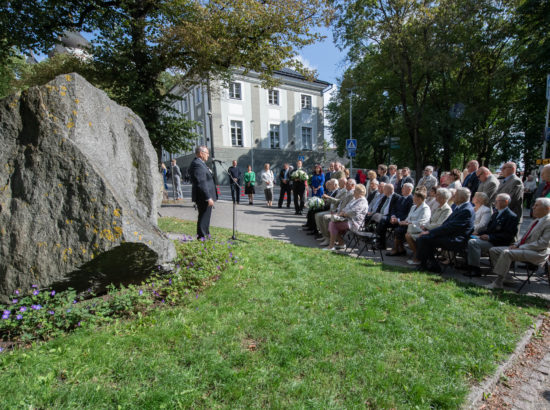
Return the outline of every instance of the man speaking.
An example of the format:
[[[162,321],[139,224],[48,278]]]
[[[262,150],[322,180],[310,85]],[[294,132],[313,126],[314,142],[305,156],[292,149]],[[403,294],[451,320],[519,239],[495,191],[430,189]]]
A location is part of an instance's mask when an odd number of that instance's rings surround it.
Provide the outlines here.
[[[198,211],[197,236],[199,238],[207,237],[209,234],[209,229],[212,210],[216,196],[216,190],[213,177],[212,172],[206,165],[209,155],[209,149],[205,146],[200,146],[195,149],[195,158],[191,163],[189,170],[192,186],[192,201],[196,203]]]

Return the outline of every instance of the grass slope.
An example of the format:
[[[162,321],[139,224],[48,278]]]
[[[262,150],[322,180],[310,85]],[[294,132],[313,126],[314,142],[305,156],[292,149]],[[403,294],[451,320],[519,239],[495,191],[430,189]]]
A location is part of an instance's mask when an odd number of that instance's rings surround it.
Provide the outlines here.
[[[461,285],[429,275],[399,271],[364,261],[313,249],[301,248],[263,238],[241,235],[247,242],[234,247],[242,262],[226,271],[220,280],[203,294],[191,296],[185,308],[161,309],[144,318],[119,322],[97,329],[82,329],[68,336],[27,349],[0,355],[0,392],[3,407],[154,408],[204,407],[253,408],[263,407],[320,408],[455,408],[463,402],[470,383],[484,377],[510,352],[521,335],[545,307],[543,302],[508,294],[496,295],[482,289]],[[195,225],[164,218],[159,225],[166,230],[192,233]],[[217,229],[213,233],[220,238],[229,237],[229,231]]]

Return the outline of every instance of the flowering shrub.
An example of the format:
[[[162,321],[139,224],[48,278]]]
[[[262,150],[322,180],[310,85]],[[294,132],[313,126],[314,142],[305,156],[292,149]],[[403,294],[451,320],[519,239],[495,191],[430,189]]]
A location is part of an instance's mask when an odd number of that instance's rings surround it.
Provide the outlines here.
[[[59,292],[52,290],[39,290],[35,284],[28,291],[16,290],[9,305],[0,305],[2,313],[0,321],[0,337],[4,340],[25,342],[38,339],[48,339],[81,326],[87,326],[104,323],[119,317],[130,316],[146,312],[152,308],[167,303],[174,305],[184,303],[189,292],[198,292],[219,278],[222,271],[237,260],[232,251],[232,242],[221,242],[211,239],[195,240],[187,236],[176,245],[178,253],[175,271],[155,273],[146,281],[140,285],[122,286],[118,288],[112,285],[108,287],[107,294],[97,297],[91,290],[78,294],[72,289]]]

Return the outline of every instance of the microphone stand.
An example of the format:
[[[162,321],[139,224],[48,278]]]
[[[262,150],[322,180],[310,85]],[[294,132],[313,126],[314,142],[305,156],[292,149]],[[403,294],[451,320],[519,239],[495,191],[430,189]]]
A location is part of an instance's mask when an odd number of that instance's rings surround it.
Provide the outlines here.
[[[220,160],[213,160],[212,159],[213,163],[217,163],[221,166],[224,171],[225,174],[227,174],[230,180],[230,184],[233,183],[238,187],[238,191],[237,195],[240,195],[241,187],[238,182],[234,181],[232,176],[228,168],[224,166],[223,162]],[[232,210],[233,220],[233,228],[232,236],[230,239],[234,240],[238,240],[243,242],[247,242],[245,241],[237,238],[236,235],[236,200],[233,200],[233,206]]]

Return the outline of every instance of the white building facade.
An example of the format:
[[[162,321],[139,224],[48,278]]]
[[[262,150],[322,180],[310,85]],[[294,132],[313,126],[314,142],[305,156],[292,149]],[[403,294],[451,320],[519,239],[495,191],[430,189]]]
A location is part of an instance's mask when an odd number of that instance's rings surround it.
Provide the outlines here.
[[[306,166],[326,161],[327,151],[324,136],[324,93],[333,86],[329,83],[319,80],[309,81],[298,73],[291,70],[283,70],[274,72],[274,77],[279,80],[279,85],[271,89],[263,88],[258,74],[235,71],[229,85],[218,81],[206,82],[189,90],[184,90],[176,87],[170,92],[183,98],[174,105],[179,113],[201,124],[195,130],[199,136],[195,145],[205,145],[209,147],[212,156],[230,165],[232,160],[237,160],[240,168],[244,171],[249,164],[258,173],[267,161],[276,172],[286,162],[293,163],[302,158]],[[184,153],[169,153],[163,152],[163,162],[175,157],[181,167],[186,168],[194,156],[192,152]],[[216,172],[219,183],[226,183],[226,178],[218,165]]]

